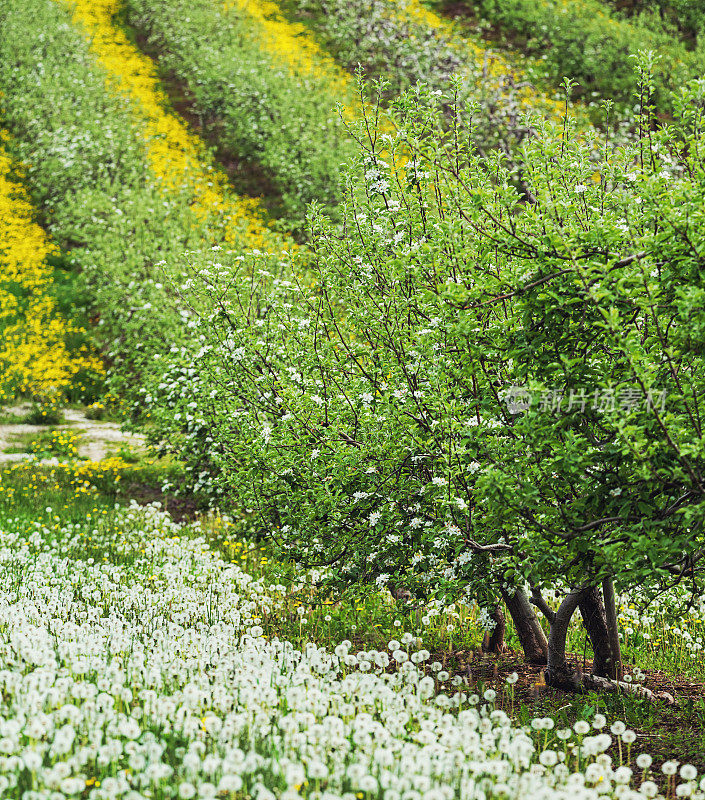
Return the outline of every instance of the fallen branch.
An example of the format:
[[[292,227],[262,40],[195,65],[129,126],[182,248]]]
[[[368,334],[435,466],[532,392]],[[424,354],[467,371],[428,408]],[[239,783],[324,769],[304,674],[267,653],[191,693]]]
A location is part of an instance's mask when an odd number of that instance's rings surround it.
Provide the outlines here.
[[[582,676],[582,683],[585,688],[611,692],[616,692],[638,696],[653,702],[660,700],[670,705],[676,705],[675,699],[670,693],[663,691],[659,692],[655,692],[641,685],[623,681],[618,681],[590,674]]]
[[[643,686],[623,681],[618,681],[590,674],[586,675],[577,670],[568,674],[554,675],[551,682],[546,684],[565,691],[581,694],[591,690],[625,694],[644,698],[651,702],[662,701],[669,705],[676,705],[676,701],[670,693],[664,691],[660,692],[655,692]]]

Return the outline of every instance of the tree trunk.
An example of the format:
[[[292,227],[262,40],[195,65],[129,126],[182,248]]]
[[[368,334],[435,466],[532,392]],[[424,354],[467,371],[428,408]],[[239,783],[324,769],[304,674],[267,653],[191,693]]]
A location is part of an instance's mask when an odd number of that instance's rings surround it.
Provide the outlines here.
[[[622,657],[618,626],[616,602],[613,582],[611,578],[606,578],[602,583],[608,632],[612,653],[614,657],[616,666],[615,677],[620,681],[623,675]]]
[[[483,652],[494,653],[502,653],[506,649],[504,640],[506,627],[505,616],[498,602],[494,606],[490,615],[491,619],[495,622],[495,626],[492,631],[488,631],[483,639],[482,648]]]
[[[591,642],[594,656],[592,673],[598,676],[613,679],[620,679],[620,663],[619,650],[615,653],[610,633],[606,611],[597,588],[591,586],[581,594],[579,605],[584,624]]]
[[[546,637],[533,609],[524,591],[519,589],[511,596],[502,589],[502,597],[508,609],[517,632],[526,660],[532,664],[547,664],[548,647]]]
[[[551,623],[548,641],[548,650],[547,667],[545,672],[546,682],[549,686],[575,692],[582,690],[581,676],[568,662],[566,656],[566,645],[568,626],[585,590],[581,589],[575,589],[566,596],[561,603]]]
[[[643,697],[652,701],[661,700],[672,706],[675,702],[673,696],[666,692],[653,692],[647,688],[596,674],[584,675],[569,663],[566,656],[566,646],[568,626],[576,608],[580,607],[588,633],[598,643],[595,662],[597,669],[598,661],[597,651],[602,655],[602,669],[611,669],[616,662],[610,647],[608,658],[604,658],[604,642],[609,643],[607,616],[596,587],[584,587],[572,591],[564,598],[552,619],[548,642],[548,659],[545,673],[547,685],[567,691],[576,692],[584,692],[590,689],[601,691],[618,692]],[[606,595],[610,597],[610,586]]]

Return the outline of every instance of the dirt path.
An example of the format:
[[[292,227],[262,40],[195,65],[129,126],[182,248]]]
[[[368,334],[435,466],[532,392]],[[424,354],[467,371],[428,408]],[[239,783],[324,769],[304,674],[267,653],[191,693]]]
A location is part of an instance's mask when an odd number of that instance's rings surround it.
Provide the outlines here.
[[[80,458],[97,461],[115,454],[124,446],[133,451],[140,452],[145,450],[144,437],[122,431],[119,424],[88,419],[83,410],[73,409],[63,409],[64,423],[55,426],[25,424],[20,421],[30,410],[29,406],[19,406],[5,410],[5,414],[15,415],[19,422],[0,424],[0,465],[24,460],[34,457],[29,453],[9,453],[4,451],[19,446],[29,437],[33,438],[49,430],[69,430],[81,436],[78,448]],[[41,463],[53,464],[64,459],[56,458],[42,459]]]

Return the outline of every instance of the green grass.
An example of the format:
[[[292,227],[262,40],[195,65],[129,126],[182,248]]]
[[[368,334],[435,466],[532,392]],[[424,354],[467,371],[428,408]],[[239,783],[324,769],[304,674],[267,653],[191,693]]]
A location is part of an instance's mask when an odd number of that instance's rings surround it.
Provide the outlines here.
[[[531,719],[537,717],[552,717],[555,722],[555,730],[573,725],[579,719],[591,719],[596,712],[602,713],[608,720],[607,730],[611,721],[620,720],[637,733],[637,740],[630,746],[613,746],[610,752],[616,764],[624,764],[631,758],[632,766],[636,755],[643,752],[651,754],[656,761],[675,758],[682,762],[693,763],[701,773],[705,765],[705,699],[701,697],[684,699],[675,707],[621,694],[591,692],[584,695],[570,695],[545,688],[520,692],[515,699],[514,719],[523,724],[530,724]],[[505,692],[499,704],[510,714],[510,705]]]
[[[34,404],[30,410],[18,420],[21,424],[36,425],[45,425],[50,426],[62,424],[65,420],[61,410],[53,406],[46,406]]]
[[[181,471],[179,466],[166,459],[157,461],[144,454],[130,465],[117,457],[102,462],[66,464],[54,467],[40,466],[22,462],[0,469],[0,526],[11,520],[37,521],[46,519],[46,509],[51,507],[50,517],[59,516],[62,521],[73,522],[85,520],[87,514],[98,513],[129,503],[130,494],[123,489],[126,485],[147,487],[157,493],[165,480],[178,484]]]
[[[29,452],[28,448],[34,434],[24,433],[14,433],[8,437],[10,442],[9,446],[5,447],[2,452],[6,454],[24,454]],[[4,424],[1,421],[0,424]]]
[[[277,634],[295,640],[314,639],[326,644],[334,644],[346,637],[363,647],[382,647],[405,632],[420,636],[429,650],[442,654],[445,660],[463,670],[481,644],[483,632],[477,624],[477,609],[459,604],[438,614],[430,607],[395,601],[390,594],[368,586],[357,586],[341,597],[322,596],[313,585],[310,572],[304,573],[295,564],[278,561],[273,546],[265,541],[248,541],[241,536],[242,526],[226,517],[204,517],[203,531],[209,544],[228,560],[240,564],[255,577],[290,586],[291,614],[269,622],[277,628]],[[40,468],[18,463],[0,472],[0,524],[10,518],[36,519],[48,506],[63,519],[80,519],[91,513],[127,503],[132,496],[145,501],[158,500],[165,504],[176,501],[175,495],[160,493],[164,483],[180,486],[183,474],[178,463],[169,458],[157,460],[122,448],[117,454],[120,466],[107,470],[85,465],[86,476],[81,474],[81,467]],[[682,634],[686,627],[694,639],[705,632],[701,621],[691,620],[682,629],[667,623],[665,616],[658,616],[651,627],[629,635],[623,641],[623,656],[626,663],[682,679],[705,680],[705,658],[695,656],[684,647]],[[592,658],[590,644],[580,624],[571,627],[568,649],[580,660]],[[510,623],[507,628],[507,643],[514,652],[520,652],[516,635]],[[193,498],[187,513],[197,513],[200,504]]]
[[[17,425],[21,424],[34,425],[58,425],[64,423],[64,417],[61,411],[54,411],[35,404],[30,409],[23,414],[15,413],[12,411],[5,411],[0,408],[0,425]]]
[[[114,506],[115,500],[110,494],[99,491],[77,476],[75,471],[61,468],[37,468],[23,462],[4,469],[0,473],[0,526],[18,523],[45,522],[57,517],[66,522],[78,522],[86,519],[88,514]]]

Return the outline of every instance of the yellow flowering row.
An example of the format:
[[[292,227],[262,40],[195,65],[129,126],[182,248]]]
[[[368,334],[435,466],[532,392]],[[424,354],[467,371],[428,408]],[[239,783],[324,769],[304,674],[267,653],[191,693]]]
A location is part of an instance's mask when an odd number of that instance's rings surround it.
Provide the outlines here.
[[[287,68],[294,72],[314,79],[337,97],[342,105],[351,99],[353,92],[352,80],[350,75],[338,65],[330,55],[322,49],[306,26],[287,20],[276,3],[271,0],[226,0],[224,7],[226,11],[234,7],[249,16],[248,22],[257,33],[257,37],[261,47]]]
[[[441,39],[447,41],[463,63],[480,66],[492,82],[506,98],[525,112],[535,111],[555,121],[561,121],[565,112],[565,102],[536,90],[526,78],[520,67],[514,64],[505,56],[479,42],[460,33],[454,23],[427,8],[420,0],[388,0],[389,16],[413,29],[431,30]],[[312,33],[305,25],[287,20],[275,0],[226,0],[225,9],[235,8],[249,15],[251,24],[258,30],[258,40],[263,48],[294,73],[313,74],[325,87],[333,87],[343,106],[348,120],[360,115],[343,102],[353,94],[352,77],[344,70],[320,47]],[[587,115],[574,107],[571,113],[580,120],[580,128],[588,127]],[[396,153],[396,166],[403,169],[405,160],[401,154]]]
[[[414,28],[428,28],[448,41],[464,62],[481,66],[489,78],[499,81],[510,77],[512,86],[521,85],[519,89],[510,90],[523,110],[536,110],[553,119],[560,120],[565,112],[564,102],[535,89],[526,78],[520,66],[512,63],[508,57],[465,35],[461,35],[454,23],[429,9],[419,0],[388,0],[389,16]],[[292,70],[316,75],[327,86],[332,87],[344,105],[346,98],[352,97],[352,79],[317,43],[308,28],[300,23],[287,21],[274,0],[227,0],[226,8],[237,7],[251,16],[253,25],[259,27],[261,45]],[[582,117],[580,109],[574,109],[574,114]],[[354,115],[348,111],[349,118]]]
[[[294,71],[315,76],[322,83],[333,90],[342,101],[351,95],[352,83],[350,75],[337,65],[333,58],[322,49],[305,25],[287,20],[276,3],[271,0],[226,0],[225,9],[236,7],[250,16],[252,25],[258,27],[261,46]],[[519,78],[518,70],[505,57],[466,37],[460,37],[452,23],[424,6],[419,0],[389,3],[390,15],[395,15],[398,19],[437,31],[453,42],[467,59],[477,63],[487,62],[488,73],[492,78],[512,74]],[[542,105],[546,102],[560,110],[560,105],[527,88],[526,98],[540,99]]]
[[[77,373],[83,370],[102,371],[100,360],[84,346],[75,351],[67,346],[67,337],[85,333],[60,314],[53,293],[53,270],[46,258],[56,253],[56,249],[36,222],[34,209],[23,187],[16,177],[18,171],[4,147],[9,136],[0,130],[0,404],[18,395],[27,395],[40,402],[59,395],[71,384]]]
[[[203,143],[189,132],[185,123],[168,110],[168,100],[161,86],[152,61],[135,47],[113,20],[120,7],[120,0],[56,0],[60,4],[71,8],[73,21],[88,37],[98,62],[108,74],[108,90],[120,92],[132,101],[135,125],[140,129],[145,142],[150,169],[168,194],[186,191],[192,199],[191,208],[200,223],[217,220],[225,229],[224,240],[235,247],[282,250],[288,244],[268,230],[260,204],[256,200],[237,197],[227,189],[225,175],[214,166]]]

